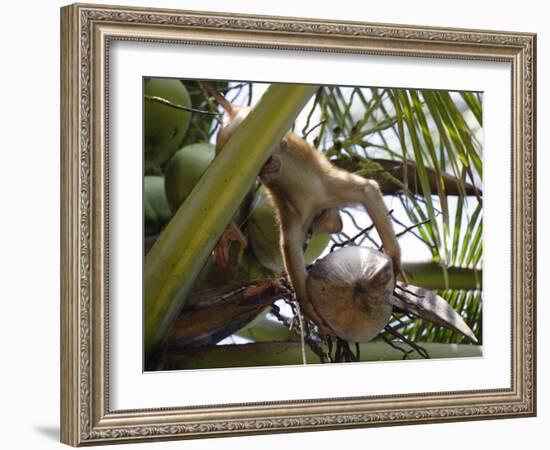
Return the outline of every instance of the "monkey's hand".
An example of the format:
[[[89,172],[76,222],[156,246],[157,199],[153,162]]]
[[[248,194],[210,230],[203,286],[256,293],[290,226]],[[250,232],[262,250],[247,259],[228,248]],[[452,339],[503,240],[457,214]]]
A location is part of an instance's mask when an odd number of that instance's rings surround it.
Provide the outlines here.
[[[248,244],[246,238],[236,224],[232,221],[223,232],[213,252],[213,257],[216,264],[223,268],[227,267],[229,260],[229,245],[231,241],[236,241],[240,243],[243,248],[246,248]]]
[[[268,184],[272,181],[280,176],[282,168],[282,162],[279,156],[273,154],[262,167],[259,175],[261,180],[264,184]]]

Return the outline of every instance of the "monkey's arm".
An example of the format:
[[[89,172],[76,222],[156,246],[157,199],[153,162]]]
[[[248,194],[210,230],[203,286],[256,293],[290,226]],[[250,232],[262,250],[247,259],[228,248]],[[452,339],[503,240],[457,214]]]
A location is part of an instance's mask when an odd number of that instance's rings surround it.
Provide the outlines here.
[[[285,269],[294,288],[301,311],[318,325],[320,331],[326,334],[334,335],[333,331],[322,319],[309,299],[307,294],[306,283],[306,279],[307,273],[303,250],[303,245],[305,241],[305,234],[300,223],[299,218],[290,215],[287,217],[281,217],[281,247]]]
[[[234,221],[231,221],[222,234],[216,246],[213,251],[213,257],[215,262],[221,267],[226,268],[229,262],[229,245],[231,241],[235,241],[239,242],[242,248],[247,248],[248,243],[246,238],[240,229],[235,223]]]
[[[229,261],[229,257],[228,248],[230,241],[238,241],[243,249],[247,247],[247,240],[237,224],[232,220],[223,233],[216,246],[213,253],[214,261],[221,267],[226,267]],[[281,170],[281,161],[279,157],[275,155],[269,158],[262,168],[260,174],[260,178],[265,185],[280,176]]]
[[[381,192],[376,182],[372,180],[366,180],[364,191],[364,199],[362,203],[373,222],[382,241],[384,252],[392,259],[395,276],[401,278],[403,282],[408,283],[408,281],[401,264],[401,254],[400,247],[398,242],[390,220],[389,213],[386,206]]]

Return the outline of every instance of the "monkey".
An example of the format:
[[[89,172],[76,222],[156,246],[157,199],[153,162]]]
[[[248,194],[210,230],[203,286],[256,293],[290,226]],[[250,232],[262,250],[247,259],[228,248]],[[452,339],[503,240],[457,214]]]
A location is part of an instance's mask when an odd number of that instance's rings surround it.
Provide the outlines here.
[[[285,270],[295,291],[301,311],[317,325],[320,331],[326,334],[335,334],[323,320],[308,297],[306,286],[307,273],[303,249],[309,230],[318,233],[339,233],[343,225],[338,209],[349,204],[361,204],[369,215],[381,239],[384,251],[392,260],[395,276],[406,282],[408,282],[401,263],[401,251],[382,194],[376,181],[364,178],[335,167],[324,155],[295,133],[289,131],[283,137],[278,147],[263,166],[259,175],[277,212],[281,232],[280,245]],[[216,154],[222,151],[224,146],[252,108],[235,107],[208,82],[201,82],[206,89],[227,113],[216,138]],[[242,242],[245,238],[233,222],[224,233],[214,253],[223,261],[228,239],[236,239]]]

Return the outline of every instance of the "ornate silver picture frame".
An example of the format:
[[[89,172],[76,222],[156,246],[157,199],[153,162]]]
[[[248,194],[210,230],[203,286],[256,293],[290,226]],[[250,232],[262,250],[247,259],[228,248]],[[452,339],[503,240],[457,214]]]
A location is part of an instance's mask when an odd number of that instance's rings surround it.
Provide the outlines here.
[[[76,4],[61,8],[61,415],[61,442],[75,446],[158,440],[321,430],[360,427],[535,416],[536,412],[536,239],[535,132],[536,38],[534,34],[318,20]],[[115,325],[110,314],[110,286],[113,281],[109,265],[113,246],[109,238],[111,207],[109,193],[116,172],[110,171],[110,88],[111,45],[127,41],[167,45],[227,47],[300,53],[370,55],[417,60],[460,61],[474,65],[483,61],[509,64],[511,112],[508,122],[499,125],[511,131],[510,149],[501,149],[505,158],[511,158],[510,183],[500,188],[510,193],[508,234],[510,238],[510,298],[502,303],[509,317],[509,385],[471,390],[460,389],[335,397],[292,398],[194,404],[121,409],[113,407],[111,334]]]

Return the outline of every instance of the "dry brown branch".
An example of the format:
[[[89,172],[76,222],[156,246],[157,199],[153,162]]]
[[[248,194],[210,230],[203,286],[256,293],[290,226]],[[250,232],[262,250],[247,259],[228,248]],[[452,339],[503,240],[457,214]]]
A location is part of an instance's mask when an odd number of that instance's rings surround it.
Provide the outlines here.
[[[288,293],[285,287],[276,279],[269,279],[241,286],[224,286],[199,292],[190,297],[186,306],[180,314],[167,338],[167,347],[171,349],[214,344],[237,331],[255,318],[275,301],[282,296]]]
[[[384,159],[371,159],[372,162],[380,165],[382,169],[370,169],[365,171],[361,164],[361,157],[341,157],[333,161],[336,166],[352,172],[363,170],[365,177],[373,179],[377,181],[383,194],[386,195],[391,195],[395,194],[403,189],[401,185],[392,180],[392,178],[402,183],[407,179],[407,188],[413,194],[423,194],[417,172],[416,165],[412,162],[405,163],[401,161],[396,161]],[[445,193],[452,196],[461,195],[461,185],[464,186],[465,195],[473,195],[481,197],[482,192],[472,184],[466,183],[451,175],[443,174],[443,182],[445,189]],[[437,195],[437,184],[438,176],[436,171],[430,168],[426,168],[430,187],[432,193]]]

